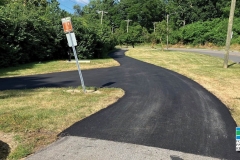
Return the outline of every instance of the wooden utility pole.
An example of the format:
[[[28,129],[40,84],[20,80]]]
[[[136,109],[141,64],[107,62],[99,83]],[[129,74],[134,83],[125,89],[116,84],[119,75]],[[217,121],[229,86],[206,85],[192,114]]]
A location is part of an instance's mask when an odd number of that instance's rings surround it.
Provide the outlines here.
[[[101,12],[101,25],[103,20],[103,15],[104,13],[108,13],[109,12],[101,11],[96,11],[100,14]]]
[[[156,23],[158,22],[153,22],[154,28],[154,34],[156,30]]]
[[[167,14],[167,49],[168,51],[168,47],[169,35],[169,25],[168,27],[169,19],[169,14]]]
[[[234,14],[236,4],[236,0],[232,0],[231,3],[231,7],[229,19],[228,28],[226,43],[226,53],[224,57],[224,66],[222,67],[227,68],[228,68],[228,64],[229,54],[231,39],[232,31],[233,24]]]
[[[127,23],[127,34],[128,32],[129,22],[133,20],[128,20],[130,19],[124,21],[128,22]]]

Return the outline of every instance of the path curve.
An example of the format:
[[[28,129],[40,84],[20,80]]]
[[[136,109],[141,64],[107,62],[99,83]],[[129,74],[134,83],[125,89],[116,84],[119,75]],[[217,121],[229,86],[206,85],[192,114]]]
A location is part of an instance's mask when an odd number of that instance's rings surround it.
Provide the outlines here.
[[[201,86],[193,81],[183,76],[169,70],[159,67],[124,56],[125,51],[121,50],[112,54],[112,55],[122,66],[103,69],[95,69],[82,72],[83,74],[86,86],[93,86],[100,87],[104,86],[111,87],[118,87],[124,89],[126,93],[118,102],[81,121],[74,124],[58,135],[63,136],[67,135],[74,136],[91,138],[136,144],[167,149],[189,153],[206,156],[224,159],[240,159],[240,155],[235,150],[235,129],[236,125],[225,105],[218,100],[215,96],[210,93]],[[0,90],[9,89],[31,88],[42,87],[58,87],[79,86],[80,84],[77,71],[76,71],[12,78],[0,78]]]

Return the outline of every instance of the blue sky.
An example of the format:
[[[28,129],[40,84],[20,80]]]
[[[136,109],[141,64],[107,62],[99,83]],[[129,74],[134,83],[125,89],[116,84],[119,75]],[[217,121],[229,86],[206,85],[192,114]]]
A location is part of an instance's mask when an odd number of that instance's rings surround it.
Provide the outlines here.
[[[77,4],[81,6],[83,6],[89,3],[89,0],[58,0],[58,1],[60,4],[60,8],[67,11],[68,12],[72,13],[74,12],[73,7],[76,3]]]

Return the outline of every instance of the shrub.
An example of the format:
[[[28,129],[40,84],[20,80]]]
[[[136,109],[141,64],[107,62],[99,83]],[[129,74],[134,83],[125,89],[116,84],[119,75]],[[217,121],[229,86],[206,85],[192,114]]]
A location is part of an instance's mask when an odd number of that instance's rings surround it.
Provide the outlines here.
[[[171,34],[171,38],[170,43],[176,43],[183,42],[183,44],[199,45],[199,44],[203,45],[207,43],[213,43],[213,44],[221,46],[225,44],[227,32],[228,19],[222,19],[218,18],[211,21],[202,22],[198,22],[181,27],[180,29],[175,31]],[[240,37],[239,39],[240,32],[240,28],[238,27],[240,24],[240,20],[239,18],[235,18],[233,28],[234,35],[232,41],[232,43],[236,43],[240,44]]]

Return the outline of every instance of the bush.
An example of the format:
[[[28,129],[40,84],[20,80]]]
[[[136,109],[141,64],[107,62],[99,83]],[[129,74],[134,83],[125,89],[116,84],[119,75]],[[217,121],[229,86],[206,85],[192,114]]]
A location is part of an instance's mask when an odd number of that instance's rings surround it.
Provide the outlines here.
[[[220,46],[225,45],[227,32],[228,19],[223,19],[217,18],[212,21],[200,22],[193,23],[180,28],[180,29],[175,31],[171,34],[171,38],[170,43],[176,43],[183,42],[183,44],[199,45],[199,44],[203,45],[207,43],[212,43]],[[240,24],[240,20],[239,18],[235,18],[233,28],[234,35],[232,41],[232,43],[236,43],[240,44],[240,40],[239,36],[240,34],[240,30],[239,26]]]
[[[5,67],[36,61],[40,61],[67,58],[67,52],[69,48],[67,44],[67,40],[62,28],[61,18],[71,16],[72,18],[74,30],[78,44],[76,48],[77,52],[78,58],[82,59],[93,58],[105,58],[108,51],[114,48],[115,44],[112,37],[110,35],[109,28],[105,27],[105,30],[101,30],[100,26],[90,25],[88,27],[87,21],[81,17],[71,15],[61,10],[58,5],[57,1],[52,1],[46,6],[36,6],[30,3],[26,5],[24,5],[19,2],[10,3],[4,6],[1,6],[0,21],[1,28],[0,29],[0,67]]]
[[[32,5],[27,5],[25,6],[20,3],[16,2],[14,3],[10,3],[3,7],[1,7],[0,18],[0,25],[6,27],[1,27],[0,32],[0,49],[1,53],[0,58],[0,67],[6,67],[30,62],[35,61],[39,61],[59,58],[63,57],[64,51],[64,46],[59,45],[63,39],[64,34],[61,34],[62,26],[61,28],[60,16],[51,12],[56,9],[56,4],[49,5],[45,8],[41,7],[37,7]]]

